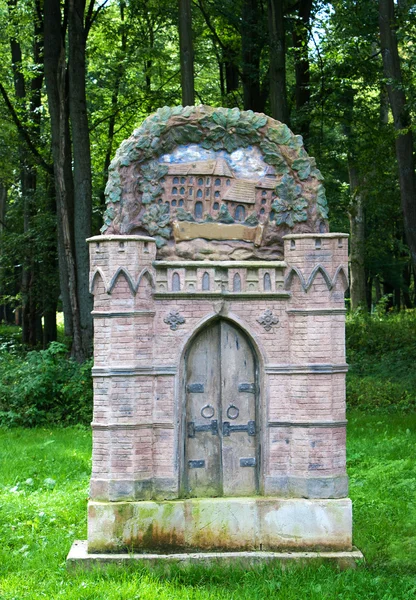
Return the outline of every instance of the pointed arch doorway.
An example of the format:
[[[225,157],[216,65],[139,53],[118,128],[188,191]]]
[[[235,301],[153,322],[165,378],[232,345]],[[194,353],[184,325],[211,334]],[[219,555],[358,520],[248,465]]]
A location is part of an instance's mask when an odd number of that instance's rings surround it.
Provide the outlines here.
[[[217,320],[202,330],[193,341],[185,359],[184,453],[182,487],[183,495],[194,497],[241,496],[253,495],[258,492],[259,444],[258,389],[256,356],[246,335],[236,326],[225,320]]]

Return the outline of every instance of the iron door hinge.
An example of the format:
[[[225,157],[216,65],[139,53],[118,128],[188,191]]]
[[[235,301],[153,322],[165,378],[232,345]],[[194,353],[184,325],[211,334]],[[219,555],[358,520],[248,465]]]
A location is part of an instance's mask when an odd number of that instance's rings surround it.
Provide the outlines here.
[[[187,422],[187,430],[188,438],[194,438],[197,432],[206,432],[211,431],[212,435],[218,435],[218,420],[211,420],[211,423],[206,425],[197,425],[193,422]]]
[[[256,436],[256,430],[255,421],[248,421],[247,425],[233,425],[229,422],[225,421],[223,424],[223,436],[230,436],[231,432],[247,432],[249,436]]]

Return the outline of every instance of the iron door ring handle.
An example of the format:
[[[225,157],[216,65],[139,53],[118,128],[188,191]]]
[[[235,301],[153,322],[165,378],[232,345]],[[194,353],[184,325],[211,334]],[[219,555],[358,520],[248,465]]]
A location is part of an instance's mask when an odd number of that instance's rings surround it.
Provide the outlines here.
[[[239,408],[232,404],[230,404],[228,408],[226,413],[228,418],[231,420],[234,420],[238,418],[239,414]]]

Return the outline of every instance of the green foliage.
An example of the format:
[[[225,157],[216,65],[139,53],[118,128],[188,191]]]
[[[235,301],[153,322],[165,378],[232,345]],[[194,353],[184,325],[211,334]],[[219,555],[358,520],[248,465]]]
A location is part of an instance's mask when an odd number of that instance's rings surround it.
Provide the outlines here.
[[[191,212],[187,211],[182,207],[178,207],[176,212],[176,216],[177,220],[182,221],[196,222],[195,221],[195,219]]]
[[[171,229],[169,226],[170,219],[169,208],[166,204],[152,204],[147,209],[142,218],[143,225],[150,234],[155,237],[157,247],[161,247],[166,244],[166,239],[168,239],[171,233]]]
[[[244,223],[245,225],[254,226],[258,224],[259,222],[259,220],[258,215],[256,211],[254,211],[245,219]]]
[[[358,312],[348,317],[346,330],[347,358],[351,368],[347,376],[347,401],[349,407],[356,407],[369,412],[386,411],[390,413],[416,410],[416,371],[414,367],[416,363],[416,310],[381,315],[368,315]]]
[[[275,191],[278,196],[271,206],[272,212],[271,219],[275,219],[277,225],[286,224],[290,227],[294,226],[295,222],[307,221],[307,213],[306,209],[308,205],[307,201],[301,196],[302,187],[295,182],[294,178],[288,175],[284,175],[280,183],[276,186]]]
[[[233,217],[231,215],[226,204],[221,204],[219,212],[216,220],[221,223],[223,223],[230,224],[235,222]]]
[[[33,351],[24,354],[22,346],[10,342],[6,345],[3,341],[0,347],[0,424],[8,426],[20,426],[32,427],[48,423],[64,425],[79,423],[89,424],[92,414],[92,398],[91,361],[80,364],[68,358],[68,349],[63,343],[52,342],[47,350]]]

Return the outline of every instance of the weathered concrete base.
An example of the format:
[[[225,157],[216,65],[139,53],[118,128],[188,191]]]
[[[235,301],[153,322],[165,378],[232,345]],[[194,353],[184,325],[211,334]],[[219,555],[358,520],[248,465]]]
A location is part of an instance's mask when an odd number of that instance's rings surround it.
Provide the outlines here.
[[[225,551],[293,550],[298,551],[350,551],[352,547],[352,508],[350,499],[286,499],[271,497],[227,498],[200,498],[170,501],[115,502],[89,501],[88,528],[88,553],[95,553],[128,551],[155,552],[168,555],[173,552],[206,551],[210,552]]]
[[[283,569],[294,567],[319,566],[325,564],[336,567],[341,570],[356,568],[357,564],[364,559],[363,554],[358,550],[331,552],[266,552],[262,551],[252,552],[226,552],[174,554],[141,554],[137,553],[95,554],[88,553],[86,541],[75,541],[67,557],[67,568],[72,569],[89,569],[97,567],[104,567],[110,565],[125,565],[135,563],[151,568],[163,566],[165,568],[170,566],[185,567],[192,565],[212,566],[216,565],[227,566],[236,566],[249,569],[263,564],[278,565]]]

